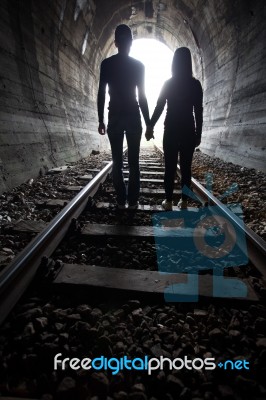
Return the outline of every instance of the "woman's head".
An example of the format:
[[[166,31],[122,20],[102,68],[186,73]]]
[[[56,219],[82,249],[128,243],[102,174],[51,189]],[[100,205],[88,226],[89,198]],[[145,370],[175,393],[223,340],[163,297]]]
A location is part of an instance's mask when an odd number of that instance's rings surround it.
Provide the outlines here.
[[[192,77],[192,63],[191,54],[189,49],[185,47],[179,47],[175,52],[173,57],[172,66],[172,76],[181,78]]]

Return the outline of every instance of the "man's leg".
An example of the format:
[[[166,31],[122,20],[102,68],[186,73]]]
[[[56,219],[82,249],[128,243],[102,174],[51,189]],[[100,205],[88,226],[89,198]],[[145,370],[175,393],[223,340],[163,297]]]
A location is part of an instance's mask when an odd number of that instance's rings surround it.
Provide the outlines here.
[[[138,132],[134,132],[132,131],[126,132],[127,141],[128,145],[128,160],[129,172],[128,195],[128,200],[129,206],[133,206],[133,205],[137,204],[138,198],[139,198],[140,184],[139,158],[141,134],[142,133],[138,128]]]
[[[172,139],[168,135],[164,134],[163,143],[164,157],[165,165],[165,169],[164,182],[166,198],[167,201],[172,201],[173,199],[174,182],[176,175],[177,164],[178,154],[178,144],[174,141],[175,139],[176,138]]]
[[[125,185],[122,171],[123,165],[123,146],[124,132],[108,132],[108,135],[111,147],[113,164],[112,172],[113,180],[114,187],[116,191],[118,205],[124,205],[126,202],[126,189]]]
[[[188,196],[187,195],[183,193],[183,187],[185,186],[189,188],[190,188],[191,184],[191,168],[194,150],[194,145],[189,144],[187,145],[182,145],[180,149],[180,166],[181,178],[182,196],[182,200],[187,200]]]

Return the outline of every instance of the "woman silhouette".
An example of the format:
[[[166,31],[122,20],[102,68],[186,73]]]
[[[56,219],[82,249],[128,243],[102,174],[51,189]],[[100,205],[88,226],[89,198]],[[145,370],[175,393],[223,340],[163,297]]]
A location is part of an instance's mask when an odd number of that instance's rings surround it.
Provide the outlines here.
[[[163,145],[165,164],[165,170],[164,181],[166,198],[162,203],[164,210],[172,210],[174,183],[178,154],[180,164],[182,193],[181,198],[178,204],[179,208],[187,208],[187,196],[184,192],[185,187],[190,188],[191,182],[191,167],[194,150],[201,142],[203,106],[202,108],[203,92],[200,82],[193,77],[192,72],[192,63],[190,50],[184,46],[175,51],[172,64],[172,77],[164,83],[149,125],[145,134],[147,141],[153,137],[153,129],[161,114],[167,100],[167,111],[164,125],[165,125],[163,141]]]

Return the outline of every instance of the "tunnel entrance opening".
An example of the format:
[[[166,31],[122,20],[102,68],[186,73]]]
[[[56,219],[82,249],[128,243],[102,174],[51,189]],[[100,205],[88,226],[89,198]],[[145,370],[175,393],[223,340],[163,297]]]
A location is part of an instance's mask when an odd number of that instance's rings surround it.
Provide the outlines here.
[[[150,115],[151,116],[155,108],[158,96],[164,82],[171,77],[171,67],[173,52],[170,48],[161,42],[155,39],[138,39],[133,41],[130,56],[131,56],[141,61],[145,66],[145,88],[149,107]],[[162,140],[166,107],[155,128],[155,136],[157,140]],[[141,146],[145,146],[148,144],[144,136],[145,126],[144,120],[142,121],[143,131]]]

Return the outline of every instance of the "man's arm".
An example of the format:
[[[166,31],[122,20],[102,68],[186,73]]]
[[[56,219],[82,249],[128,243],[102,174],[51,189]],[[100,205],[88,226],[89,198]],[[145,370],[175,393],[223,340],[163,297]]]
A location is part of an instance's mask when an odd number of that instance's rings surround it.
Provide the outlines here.
[[[98,110],[98,115],[99,123],[98,132],[103,135],[105,134],[104,114],[105,97],[106,93],[106,88],[107,84],[105,70],[103,62],[102,62],[101,66],[100,75],[99,85],[97,102]]]
[[[139,105],[147,127],[147,124],[148,126],[150,122],[148,105],[146,96],[145,91],[145,83],[144,85],[145,77],[145,68],[146,67],[142,66],[140,74],[140,77],[139,82],[137,86],[138,90],[138,95]]]

